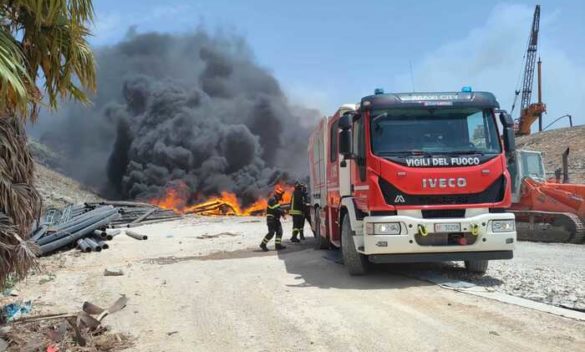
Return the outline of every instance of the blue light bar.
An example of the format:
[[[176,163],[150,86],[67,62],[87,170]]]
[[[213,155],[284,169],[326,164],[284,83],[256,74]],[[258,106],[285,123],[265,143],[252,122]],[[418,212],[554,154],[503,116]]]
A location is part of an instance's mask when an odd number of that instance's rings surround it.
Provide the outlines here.
[[[470,86],[464,86],[463,88],[462,86],[461,92],[467,93],[471,93],[472,91],[472,87]]]
[[[374,95],[380,95],[384,94],[384,89],[382,88],[376,88],[374,93],[376,94]]]

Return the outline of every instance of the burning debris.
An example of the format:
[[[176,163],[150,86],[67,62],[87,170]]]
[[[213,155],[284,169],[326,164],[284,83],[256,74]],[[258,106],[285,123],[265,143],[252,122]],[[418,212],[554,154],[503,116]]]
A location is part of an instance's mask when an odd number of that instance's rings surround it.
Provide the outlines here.
[[[69,163],[63,166],[70,175],[101,189],[107,198],[144,199],[164,199],[172,190],[184,187],[187,191],[181,191],[186,204],[200,204],[217,195],[220,208],[200,213],[233,213],[237,215],[253,214],[266,203],[254,203],[266,195],[279,179],[305,177],[307,128],[300,121],[310,121],[318,116],[318,112],[293,106],[288,102],[277,81],[267,70],[258,66],[244,41],[236,36],[210,36],[202,30],[194,34],[178,36],[151,33],[130,36],[122,43],[97,51],[100,89],[90,112],[73,105],[67,109],[61,125],[50,119],[52,125],[38,126],[37,132],[42,142],[65,153]],[[175,209],[173,205],[161,207]]]
[[[193,205],[188,205],[189,197],[189,192],[188,187],[184,184],[179,184],[179,186],[168,188],[166,194],[160,198],[154,198],[149,202],[161,208],[173,210],[180,213],[186,214],[209,215],[220,215],[253,216],[265,214],[268,201],[267,197],[260,197],[250,204],[243,206],[235,193],[227,192],[223,192],[218,196],[213,196],[202,202],[197,203]],[[279,189],[284,191],[282,203],[290,203],[294,187],[278,181],[273,190]]]
[[[61,210],[57,209],[50,209],[34,227],[29,240],[38,246],[40,255],[45,255],[65,247],[76,247],[83,252],[99,252],[109,248],[108,241],[121,232],[115,228],[128,228],[161,222],[181,219],[184,214],[191,214],[208,216],[213,215],[255,216],[266,214],[267,197],[260,197],[247,206],[243,206],[235,193],[223,192],[218,196],[213,196],[204,201],[189,205],[189,191],[186,185],[178,187],[168,188],[164,197],[151,199],[150,203],[123,201],[112,201],[92,202],[76,205],[71,205]],[[290,203],[294,187],[280,182],[273,189],[283,190],[283,203]],[[131,231],[125,230],[126,234],[137,239],[147,239],[139,235],[133,235]]]

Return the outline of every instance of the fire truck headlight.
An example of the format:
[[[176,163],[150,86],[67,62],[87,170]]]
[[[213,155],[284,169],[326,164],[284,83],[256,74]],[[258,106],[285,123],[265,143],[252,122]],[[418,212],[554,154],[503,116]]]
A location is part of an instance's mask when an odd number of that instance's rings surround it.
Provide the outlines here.
[[[401,227],[400,223],[394,222],[396,223],[368,223],[366,229],[368,234],[383,235],[399,235],[401,231]]]
[[[492,232],[496,233],[511,232],[515,231],[515,220],[493,220],[491,223]]]

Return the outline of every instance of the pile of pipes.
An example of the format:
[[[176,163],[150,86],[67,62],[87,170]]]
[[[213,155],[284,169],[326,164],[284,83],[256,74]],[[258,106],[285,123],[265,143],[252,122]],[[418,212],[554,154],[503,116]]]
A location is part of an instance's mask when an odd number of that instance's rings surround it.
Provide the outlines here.
[[[99,203],[88,203],[69,206],[62,210],[56,209],[49,209],[35,226],[29,239],[40,247],[40,255],[45,255],[61,248],[75,246],[84,252],[99,251],[110,248],[106,242],[121,232],[112,228],[121,227],[131,227],[165,221],[180,219],[181,215],[171,211],[164,210],[146,203],[124,202],[101,202]]]
[[[114,228],[128,228],[161,222],[181,219],[183,215],[171,210],[163,209],[151,204],[138,202],[120,201],[103,201],[105,202],[93,203],[86,203],[86,206],[93,206],[91,207],[110,205],[118,207],[120,211],[120,217],[112,222],[111,227]]]
[[[77,245],[85,251],[89,250],[100,251],[108,247],[103,240],[107,235],[105,235],[107,226],[114,220],[120,217],[119,209],[110,205],[108,206],[100,206],[89,210],[82,206],[70,206],[66,208],[61,212],[55,211],[48,211],[30,237],[30,240],[39,246],[41,256],[67,246]],[[109,236],[114,236],[111,232]]]

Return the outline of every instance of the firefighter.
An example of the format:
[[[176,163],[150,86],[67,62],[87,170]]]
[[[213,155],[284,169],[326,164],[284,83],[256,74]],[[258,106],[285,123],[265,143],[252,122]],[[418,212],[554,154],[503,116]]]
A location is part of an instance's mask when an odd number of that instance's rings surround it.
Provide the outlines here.
[[[275,244],[275,250],[281,250],[287,248],[282,245],[282,237],[283,233],[281,224],[280,219],[282,216],[284,219],[284,212],[281,208],[280,202],[282,198],[284,191],[281,189],[276,189],[273,196],[269,199],[266,212],[267,220],[268,232],[259,247],[264,251],[268,251],[267,245],[270,240],[276,235]]]
[[[300,242],[300,240],[305,240],[303,229],[304,229],[305,218],[305,214],[307,199],[304,185],[297,181],[295,184],[295,189],[292,197],[289,214],[293,217],[293,225],[291,242]]]

